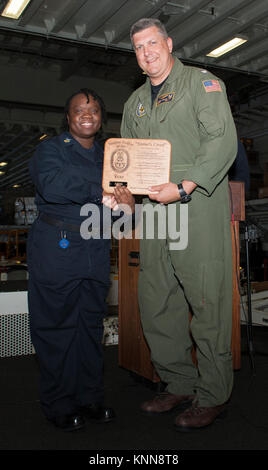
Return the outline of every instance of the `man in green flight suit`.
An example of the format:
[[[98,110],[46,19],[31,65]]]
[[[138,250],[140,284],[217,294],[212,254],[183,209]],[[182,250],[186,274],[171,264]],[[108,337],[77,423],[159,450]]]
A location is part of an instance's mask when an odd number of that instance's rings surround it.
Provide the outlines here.
[[[180,209],[188,207],[188,243],[184,249],[171,249],[171,240],[168,234],[165,239],[141,239],[140,247],[139,303],[143,330],[151,351],[152,362],[162,381],[167,384],[165,391],[141,405],[141,409],[148,414],[170,411],[176,407],[181,408],[174,424],[178,430],[185,431],[206,426],[222,415],[232,390],[233,378],[231,346],[232,312],[232,255],[229,198],[227,172],[237,154],[237,136],[223,82],[206,70],[185,66],[172,54],[172,40],[159,20],[150,18],[140,20],[132,26],[131,37],[139,66],[147,76],[146,82],[132,94],[125,104],[120,135],[124,138],[167,139],[172,145],[170,182],[149,188],[151,192],[145,203],[176,206],[176,217],[180,223]],[[192,362],[192,337],[196,345],[197,366]],[[189,326],[189,308],[193,318]]]

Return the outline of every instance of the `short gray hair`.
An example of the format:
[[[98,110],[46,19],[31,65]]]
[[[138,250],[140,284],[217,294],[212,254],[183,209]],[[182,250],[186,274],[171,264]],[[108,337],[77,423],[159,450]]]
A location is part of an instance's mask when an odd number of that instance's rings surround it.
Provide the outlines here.
[[[132,44],[133,42],[133,35],[137,33],[151,27],[156,26],[159,31],[159,33],[163,35],[166,38],[168,38],[168,34],[165,27],[158,18],[142,18],[133,24],[130,30],[130,36]]]

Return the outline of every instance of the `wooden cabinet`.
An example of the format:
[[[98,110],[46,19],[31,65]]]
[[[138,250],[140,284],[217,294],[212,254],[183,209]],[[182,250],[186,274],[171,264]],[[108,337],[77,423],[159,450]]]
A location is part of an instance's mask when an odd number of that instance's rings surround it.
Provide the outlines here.
[[[26,260],[26,248],[27,240],[28,228],[4,228],[0,230],[0,255],[5,257],[7,259],[15,258],[19,260]]]
[[[152,365],[150,358],[150,351],[142,330],[139,312],[138,299],[139,251],[139,240],[133,238],[131,239],[122,239],[119,243],[119,365],[153,382],[158,382],[159,378]],[[232,339],[233,369],[240,369],[240,305],[239,282],[240,269],[239,228],[239,220],[245,220],[244,188],[244,184],[239,182],[229,182],[230,189],[231,225],[233,256],[233,314]],[[193,360],[195,360],[195,356],[193,352]]]
[[[152,365],[150,359],[150,351],[143,334],[139,312],[137,287],[139,270],[139,240],[134,239],[122,239],[119,243],[119,297],[118,301],[119,305],[119,365],[153,382],[158,382],[159,378]]]

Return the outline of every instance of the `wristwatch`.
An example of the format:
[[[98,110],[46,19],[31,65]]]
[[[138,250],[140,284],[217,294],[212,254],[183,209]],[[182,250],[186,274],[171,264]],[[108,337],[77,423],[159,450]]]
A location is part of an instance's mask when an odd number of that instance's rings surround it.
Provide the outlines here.
[[[180,202],[182,203],[186,203],[190,202],[192,198],[191,199],[191,195],[187,194],[184,189],[181,183],[179,183],[178,186],[179,191],[180,195]]]

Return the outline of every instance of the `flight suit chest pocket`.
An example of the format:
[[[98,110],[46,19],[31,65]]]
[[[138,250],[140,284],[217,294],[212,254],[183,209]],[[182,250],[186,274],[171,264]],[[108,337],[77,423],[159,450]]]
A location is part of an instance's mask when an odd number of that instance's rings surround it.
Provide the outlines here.
[[[148,138],[148,137],[150,133],[150,117],[146,114],[140,117],[135,115],[133,119],[133,124],[131,125],[131,129],[134,138]]]
[[[161,123],[161,122],[165,122],[168,117],[169,119],[171,112],[175,111],[178,119],[180,112],[183,117],[186,107],[184,104],[184,92],[182,92],[178,95],[174,92],[170,93],[161,93],[157,98],[154,104],[155,112],[157,117],[157,121]]]

